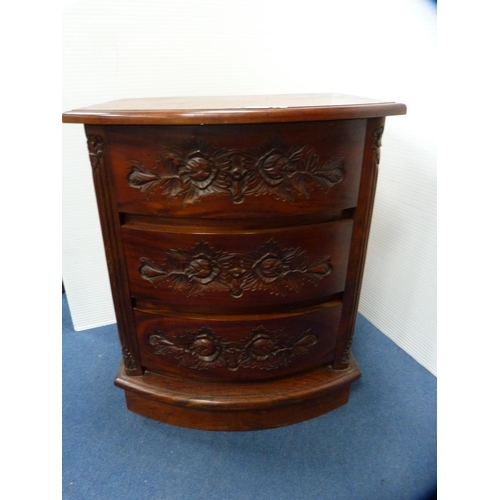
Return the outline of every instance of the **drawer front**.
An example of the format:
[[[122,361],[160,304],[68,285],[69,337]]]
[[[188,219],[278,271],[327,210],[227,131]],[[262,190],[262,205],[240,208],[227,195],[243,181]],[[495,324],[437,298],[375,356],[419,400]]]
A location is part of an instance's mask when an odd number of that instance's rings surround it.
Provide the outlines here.
[[[366,120],[343,120],[345,121],[276,124],[185,126],[107,126],[107,139],[119,210],[126,213],[169,216],[216,218],[252,217],[270,213],[280,215],[312,214],[346,209],[356,206],[366,125]]]
[[[157,230],[148,230],[128,225],[122,227],[131,294],[136,298],[155,301],[164,306],[201,312],[234,310],[284,305],[303,305],[325,301],[344,289],[352,228],[351,219],[300,227],[233,232],[229,230],[222,232],[212,229],[183,228],[171,226]]]
[[[219,316],[195,317],[163,316],[135,310],[135,318],[142,364],[147,368],[208,379],[239,380],[255,380],[272,378],[308,370],[331,361],[335,347],[342,303],[334,302],[292,314],[255,316]]]

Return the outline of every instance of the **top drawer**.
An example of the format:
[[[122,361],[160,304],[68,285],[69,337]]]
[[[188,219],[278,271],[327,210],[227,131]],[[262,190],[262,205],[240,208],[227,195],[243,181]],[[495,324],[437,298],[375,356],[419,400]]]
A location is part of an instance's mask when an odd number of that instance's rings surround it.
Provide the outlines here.
[[[344,120],[328,122],[234,125],[181,126],[106,126],[109,152],[119,210],[128,213],[172,216],[224,218],[257,217],[270,214],[284,216],[324,213],[350,208],[357,205],[358,192],[366,125],[366,120]]]

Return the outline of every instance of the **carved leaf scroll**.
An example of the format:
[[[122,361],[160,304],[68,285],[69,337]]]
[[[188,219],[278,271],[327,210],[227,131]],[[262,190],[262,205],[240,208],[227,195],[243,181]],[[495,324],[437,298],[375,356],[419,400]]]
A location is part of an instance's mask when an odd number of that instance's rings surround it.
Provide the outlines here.
[[[298,335],[292,336],[288,334],[282,329],[270,331],[262,325],[256,328],[245,338],[239,341],[230,341],[215,334],[213,330],[207,326],[203,326],[198,330],[170,336],[159,330],[147,337],[147,342],[154,347],[154,354],[163,355],[173,354],[181,366],[201,370],[221,366],[233,371],[243,368],[270,370],[288,366],[294,356],[307,353],[317,342],[317,337],[308,330]]]
[[[216,250],[204,241],[198,241],[191,249],[172,249],[166,252],[165,264],[160,265],[143,256],[140,260],[142,264],[139,270],[140,276],[156,286],[165,285],[172,288],[174,292],[182,292],[191,297],[211,291],[228,291],[233,298],[240,298],[245,291],[263,290],[273,294],[285,296],[287,290],[298,292],[305,282],[310,282],[316,286],[326,276],[333,272],[329,256],[310,263],[305,251],[299,248],[282,248],[274,239],[270,239],[258,251],[243,253],[233,253]]]
[[[128,181],[130,186],[141,190],[148,199],[157,189],[168,199],[181,198],[183,205],[192,204],[209,195],[228,195],[235,204],[241,204],[247,196],[269,195],[280,201],[294,202],[297,195],[309,199],[311,193],[316,187],[326,192],[332,187],[342,181],[344,177],[343,156],[335,156],[322,163],[314,150],[306,146],[294,147],[283,145],[277,147],[266,146],[260,150],[243,150],[215,148],[203,141],[197,141],[196,146],[184,153],[165,146],[159,153],[152,171],[139,161],[132,160]]]

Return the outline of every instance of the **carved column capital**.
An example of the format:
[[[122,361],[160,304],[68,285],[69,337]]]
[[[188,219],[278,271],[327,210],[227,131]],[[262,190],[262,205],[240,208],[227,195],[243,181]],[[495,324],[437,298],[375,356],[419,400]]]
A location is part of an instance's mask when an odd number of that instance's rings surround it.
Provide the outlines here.
[[[91,165],[92,165],[93,172],[102,166],[103,154],[103,148],[104,142],[102,136],[92,134],[87,137],[87,143]]]

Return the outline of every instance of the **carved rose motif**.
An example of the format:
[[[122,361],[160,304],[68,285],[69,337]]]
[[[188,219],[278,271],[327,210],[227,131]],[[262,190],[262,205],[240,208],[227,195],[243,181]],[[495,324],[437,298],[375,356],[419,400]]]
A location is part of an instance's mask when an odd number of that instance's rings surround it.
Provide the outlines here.
[[[285,265],[281,258],[275,254],[271,253],[267,253],[254,264],[253,269],[262,280],[266,283],[271,283],[276,280],[280,278],[283,274],[289,271],[289,267]]]
[[[208,255],[202,253],[195,256],[194,257],[185,268],[185,274],[191,279],[193,279],[200,283],[205,284],[209,283],[215,279],[221,272],[221,269],[217,262]]]
[[[260,334],[252,340],[250,344],[247,349],[251,357],[257,360],[261,361],[267,359],[272,353],[275,346],[275,342],[271,339],[270,335]]]
[[[234,298],[240,298],[245,291],[263,290],[273,294],[285,295],[287,290],[298,292],[307,281],[316,286],[323,278],[333,272],[329,257],[312,262],[309,261],[305,252],[299,248],[284,248],[279,246],[274,239],[270,239],[257,252],[237,253],[217,251],[202,241],[197,242],[192,249],[173,249],[166,252],[166,262],[163,268],[145,257],[140,258],[142,264],[139,270],[140,276],[154,285],[166,284],[176,292],[186,291],[188,296],[201,294],[211,291],[226,291]]]
[[[294,171],[293,165],[291,163],[289,158],[283,153],[277,150],[272,150],[259,160],[257,167],[258,171],[267,183],[271,186],[276,186],[282,182],[288,174]]]
[[[155,167],[159,171],[153,172],[139,161],[131,160],[132,169],[128,176],[128,182],[130,186],[141,190],[147,198],[160,186],[162,195],[169,199],[181,198],[184,205],[194,203],[204,197],[218,194],[230,196],[233,203],[238,204],[242,203],[246,196],[272,195],[276,199],[292,203],[297,195],[307,198],[316,187],[326,192],[344,179],[343,157],[335,156],[322,164],[313,149],[303,146],[290,148],[285,145],[270,147],[266,145],[260,151],[214,148],[199,140],[196,149],[186,154],[166,147],[159,152]]]
[[[221,348],[219,344],[216,340],[212,332],[198,334],[190,346],[189,350],[193,355],[197,357],[201,360],[205,362],[214,362],[221,353]]]
[[[216,335],[211,328],[204,326],[197,331],[192,331],[169,336],[161,331],[147,337],[147,342],[154,347],[154,354],[161,355],[172,354],[178,360],[180,365],[199,370],[222,366],[231,371],[236,371],[241,368],[273,370],[282,366],[288,366],[295,355],[308,353],[311,348],[317,343],[317,337],[308,330],[299,334],[291,335],[283,329],[271,331],[261,325],[252,331],[250,335],[239,341],[231,341]]]
[[[210,186],[215,179],[219,170],[213,161],[205,156],[199,150],[189,156],[189,158],[184,167],[180,169],[179,173],[183,180],[187,180],[197,188],[203,190]]]

